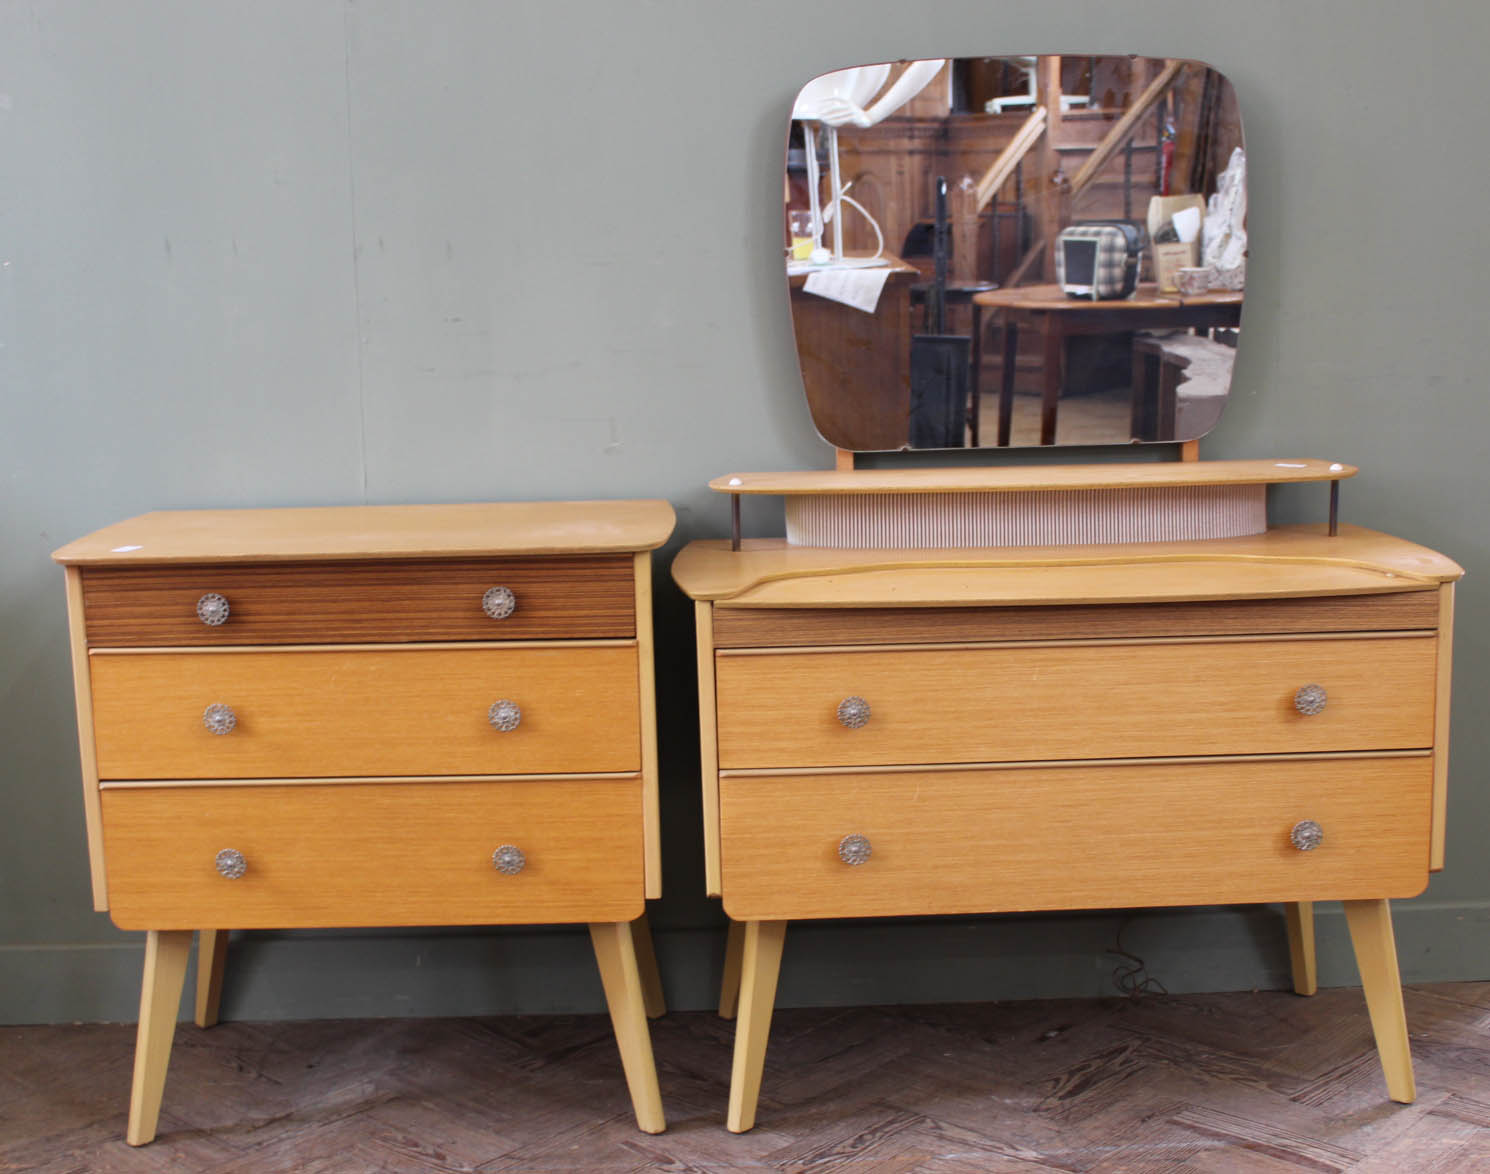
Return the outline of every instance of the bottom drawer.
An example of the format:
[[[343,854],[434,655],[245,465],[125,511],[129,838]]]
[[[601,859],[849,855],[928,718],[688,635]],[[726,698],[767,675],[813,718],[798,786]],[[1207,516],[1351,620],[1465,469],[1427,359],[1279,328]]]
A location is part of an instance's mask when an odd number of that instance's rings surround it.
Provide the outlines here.
[[[111,917],[121,929],[221,929],[629,921],[643,912],[641,781],[626,780],[503,781],[435,780],[417,782],[104,788],[101,798]],[[493,852],[501,845],[514,845],[525,857],[520,870],[508,875],[493,866]],[[241,853],[246,870],[234,880],[220,874],[214,862],[223,849]]]
[[[1089,765],[1033,768],[725,777],[721,780],[721,857],[723,907],[736,920],[908,915],[1416,896],[1427,885],[1432,757],[1421,755]],[[1293,847],[1289,833],[1306,819],[1319,823],[1324,839],[1310,852]],[[840,858],[840,844],[851,835],[868,840],[869,859],[850,865]]]

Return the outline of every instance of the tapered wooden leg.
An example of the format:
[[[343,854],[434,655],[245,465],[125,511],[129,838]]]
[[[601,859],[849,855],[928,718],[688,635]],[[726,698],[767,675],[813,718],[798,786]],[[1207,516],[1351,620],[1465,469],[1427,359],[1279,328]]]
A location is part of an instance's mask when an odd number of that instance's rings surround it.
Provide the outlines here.
[[[207,1028],[218,1024],[222,986],[225,969],[229,930],[200,930],[197,939],[197,965],[194,1022],[198,1027]]]
[[[729,1131],[738,1133],[750,1130],[754,1125],[787,921],[750,921],[745,923],[737,1022],[727,1122]]]
[[[135,1059],[126,1140],[132,1146],[145,1145],[155,1138],[173,1037],[179,1012],[188,958],[192,942],[192,931],[149,931],[147,935]]]
[[[667,1012],[648,919],[645,913],[629,925],[643,992],[645,1011],[648,1018],[658,1018]]]
[[[719,999],[718,1015],[725,1019],[735,1019],[738,1005],[745,932],[745,923],[730,920],[728,930]]]
[[[638,1126],[642,1131],[655,1134],[666,1129],[646,1015],[646,1004],[630,923],[591,923],[589,928],[618,1047]]]
[[[1313,906],[1312,902],[1286,903],[1285,910],[1294,991],[1299,995],[1312,996],[1317,992],[1317,970]]]
[[[1384,900],[1344,901],[1343,905],[1357,961],[1374,1035],[1390,1099],[1405,1104],[1415,1101],[1415,1086],[1389,902]]]

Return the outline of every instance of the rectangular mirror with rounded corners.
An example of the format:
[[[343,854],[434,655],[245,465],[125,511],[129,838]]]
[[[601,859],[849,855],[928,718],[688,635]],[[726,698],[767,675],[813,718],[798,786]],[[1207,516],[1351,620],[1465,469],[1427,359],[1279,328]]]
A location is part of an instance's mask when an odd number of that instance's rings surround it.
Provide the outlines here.
[[[1226,79],[1202,62],[1117,55],[998,56],[905,62],[841,69],[809,81],[794,102],[787,155],[784,223],[787,281],[802,375],[814,425],[835,448],[857,451],[1189,441],[1211,430],[1224,407],[1240,332],[1246,249],[1246,162],[1236,95]]]

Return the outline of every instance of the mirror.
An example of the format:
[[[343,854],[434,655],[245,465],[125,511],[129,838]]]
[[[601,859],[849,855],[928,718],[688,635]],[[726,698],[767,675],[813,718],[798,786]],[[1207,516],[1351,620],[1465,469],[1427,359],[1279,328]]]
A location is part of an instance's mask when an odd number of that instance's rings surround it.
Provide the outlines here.
[[[800,364],[814,424],[830,445],[854,451],[1187,441],[1210,431],[1224,407],[1240,332],[1245,267],[1246,163],[1236,96],[1226,79],[1202,62],[1128,56],[1040,55],[901,62],[836,71],[808,82],[794,102],[787,156],[784,229],[788,287]]]

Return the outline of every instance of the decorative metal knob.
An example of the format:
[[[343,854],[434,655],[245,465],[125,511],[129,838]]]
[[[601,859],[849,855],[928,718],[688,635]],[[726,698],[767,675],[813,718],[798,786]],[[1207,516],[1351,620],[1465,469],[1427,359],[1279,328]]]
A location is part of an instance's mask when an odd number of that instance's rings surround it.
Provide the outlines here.
[[[196,614],[200,621],[207,626],[221,626],[228,620],[230,613],[230,604],[226,597],[217,593],[208,593],[201,596],[196,604]]]
[[[871,715],[871,706],[864,698],[857,696],[851,696],[841,701],[837,708],[836,714],[839,721],[846,727],[852,729],[860,728],[867,724]]]
[[[1300,851],[1312,851],[1322,843],[1323,834],[1321,825],[1313,820],[1303,820],[1294,825],[1290,833],[1290,839],[1294,847]]]
[[[215,703],[206,707],[203,714],[203,723],[207,730],[215,735],[225,735],[231,732],[236,726],[236,716],[231,707],[225,704]]]
[[[1306,716],[1316,715],[1325,709],[1327,698],[1326,690],[1322,686],[1315,684],[1307,684],[1297,690],[1294,697],[1294,706],[1299,713]]]
[[[521,711],[517,703],[510,700],[503,699],[495,702],[490,706],[488,713],[488,719],[493,728],[502,732],[509,732],[517,728],[521,719]]]
[[[513,614],[516,604],[515,594],[506,586],[496,586],[487,590],[482,596],[482,609],[490,619],[499,620],[507,618]]]
[[[526,862],[525,854],[516,846],[508,844],[500,845],[493,853],[492,858],[493,867],[499,872],[505,875],[514,875],[522,871]]]
[[[216,871],[223,877],[230,880],[241,878],[246,872],[247,866],[245,857],[241,852],[234,849],[225,849],[217,853],[215,860]]]
[[[844,837],[840,842],[837,849],[839,858],[846,864],[853,866],[858,866],[867,862],[872,854],[872,847],[868,838],[859,834],[851,834]]]

